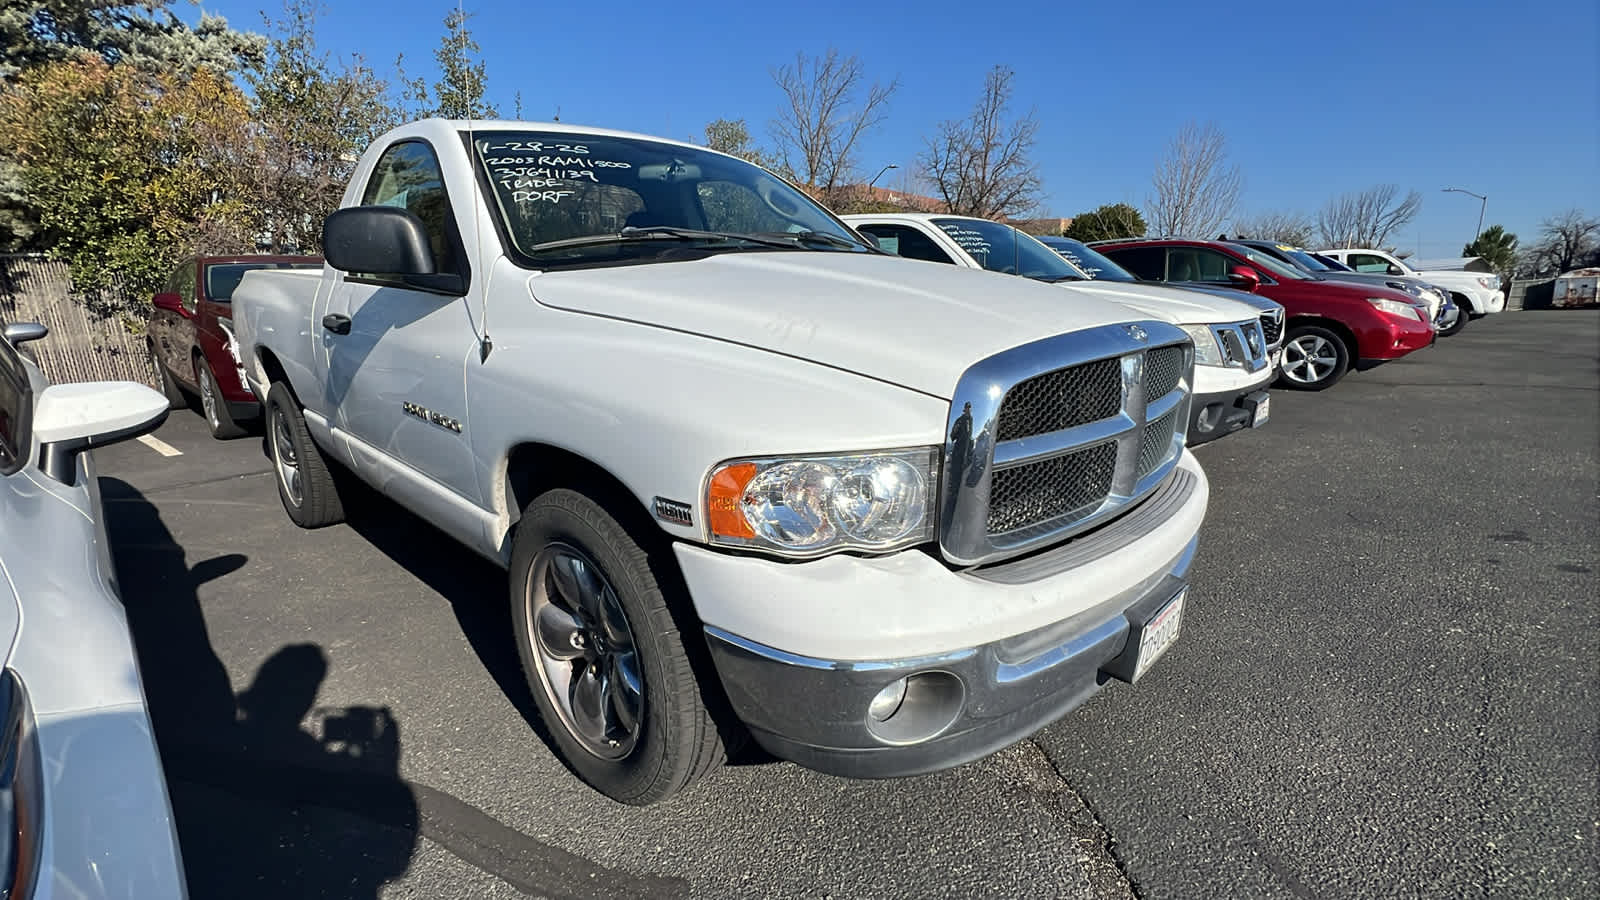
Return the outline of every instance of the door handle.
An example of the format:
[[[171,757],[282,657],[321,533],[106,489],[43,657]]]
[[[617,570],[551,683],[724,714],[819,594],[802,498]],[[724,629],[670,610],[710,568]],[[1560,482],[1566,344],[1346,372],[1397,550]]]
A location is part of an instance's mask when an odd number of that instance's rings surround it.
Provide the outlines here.
[[[335,334],[342,335],[348,334],[351,329],[351,318],[341,314],[328,314],[323,317],[322,324],[324,329]]]

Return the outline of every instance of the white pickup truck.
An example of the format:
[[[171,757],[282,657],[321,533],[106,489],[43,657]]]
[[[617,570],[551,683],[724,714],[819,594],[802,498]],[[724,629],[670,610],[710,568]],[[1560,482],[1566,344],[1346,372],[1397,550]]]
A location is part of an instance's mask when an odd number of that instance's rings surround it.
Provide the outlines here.
[[[1453,300],[1462,312],[1457,325],[1451,332],[1459,331],[1469,316],[1474,318],[1504,311],[1505,295],[1498,275],[1460,270],[1437,270],[1417,271],[1393,255],[1380,250],[1360,248],[1319,249],[1318,254],[1329,257],[1360,273],[1377,273],[1418,278],[1450,291]]]
[[[1159,285],[1096,279],[1050,246],[1008,224],[973,217],[923,213],[851,214],[841,217],[848,224],[877,241],[880,247],[905,258],[1015,275],[1063,287],[1065,303],[1090,298],[1118,302],[1142,314],[1177,325],[1188,333],[1196,346],[1196,365],[1187,440],[1191,446],[1267,423],[1270,415],[1269,385],[1277,378],[1279,347],[1271,341],[1281,341],[1284,310],[1278,303],[1241,292],[1258,306],[1210,294]]]
[[[566,763],[594,787],[622,803],[647,804],[682,790],[749,735],[774,755],[847,777],[892,777],[956,766],[1018,741],[1076,707],[1110,678],[1136,682],[1178,635],[1209,483],[1184,443],[1195,351],[1185,331],[1107,302],[1062,303],[1057,288],[980,271],[943,269],[882,253],[788,183],[745,161],[681,143],[561,124],[425,120],[390,131],[365,152],[339,209],[324,224],[324,270],[250,272],[234,294],[234,317],[250,386],[265,398],[268,442],[285,511],[305,528],[339,522],[346,479],[358,477],[508,570],[514,636],[540,713]]]

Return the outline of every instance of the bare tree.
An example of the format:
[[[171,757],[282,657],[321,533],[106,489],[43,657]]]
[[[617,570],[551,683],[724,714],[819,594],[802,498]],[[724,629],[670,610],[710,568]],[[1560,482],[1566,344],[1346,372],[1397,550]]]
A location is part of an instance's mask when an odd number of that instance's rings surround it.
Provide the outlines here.
[[[770,126],[782,167],[789,178],[814,191],[826,202],[853,178],[857,165],[858,139],[885,118],[887,102],[898,86],[898,80],[867,85],[861,61],[856,56],[844,57],[831,47],[825,55],[810,58],[798,53],[793,64],[774,69],[772,77],[785,96],[785,105]]]
[[[1389,237],[1410,222],[1420,210],[1421,194],[1413,190],[1400,199],[1398,186],[1390,184],[1374,186],[1363,191],[1348,193],[1330,200],[1318,215],[1318,228],[1323,246],[1332,247],[1381,248]]]
[[[1228,164],[1226,138],[1213,123],[1200,125],[1190,121],[1182,127],[1169,145],[1166,158],[1159,165],[1153,179],[1154,196],[1147,201],[1146,217],[1156,235],[1209,237],[1223,227],[1232,213],[1243,186],[1243,178],[1237,167]]]
[[[944,121],[935,136],[928,139],[925,152],[919,156],[922,177],[934,186],[951,213],[993,219],[1022,215],[1035,207],[1042,187],[1036,164],[1030,156],[1038,126],[1033,110],[1008,122],[1014,72],[1002,66],[996,66],[987,74],[983,92],[969,119]]]
[[[1236,217],[1233,221],[1232,229],[1235,237],[1277,241],[1296,246],[1308,246],[1314,241],[1315,227],[1310,217],[1303,213],[1297,212],[1269,211],[1250,216]]]
[[[1600,265],[1600,223],[1600,219],[1588,217],[1579,209],[1571,209],[1542,221],[1540,240],[1525,254],[1528,258],[1523,267],[1531,274],[1557,274],[1588,265]]]

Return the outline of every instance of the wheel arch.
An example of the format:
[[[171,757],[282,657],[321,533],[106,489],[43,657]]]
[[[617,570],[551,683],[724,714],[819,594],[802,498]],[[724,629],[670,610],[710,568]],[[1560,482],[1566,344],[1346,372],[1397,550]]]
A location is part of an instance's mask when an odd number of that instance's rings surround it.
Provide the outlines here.
[[[1461,310],[1461,315],[1475,315],[1480,312],[1475,301],[1467,294],[1463,292],[1452,290],[1450,294],[1452,300]]]
[[[304,404],[299,396],[297,391],[285,368],[277,356],[269,347],[257,346],[254,355],[257,369],[269,391],[271,384],[278,382],[283,383],[297,404],[304,408]],[[266,391],[262,392],[262,403],[266,402]]]
[[[605,467],[574,451],[549,443],[526,441],[511,447],[503,457],[499,470],[497,503],[502,511],[506,529],[502,540],[508,545],[516,523],[529,502],[546,491],[557,488],[570,488],[590,497],[644,538],[666,541],[667,537],[649,513],[647,503],[619,477]]]
[[[1288,342],[1290,333],[1294,328],[1304,326],[1317,326],[1330,331],[1339,337],[1345,346],[1351,367],[1360,358],[1359,349],[1359,342],[1353,330],[1346,324],[1337,320],[1317,315],[1299,315],[1288,318],[1284,325],[1284,343]]]

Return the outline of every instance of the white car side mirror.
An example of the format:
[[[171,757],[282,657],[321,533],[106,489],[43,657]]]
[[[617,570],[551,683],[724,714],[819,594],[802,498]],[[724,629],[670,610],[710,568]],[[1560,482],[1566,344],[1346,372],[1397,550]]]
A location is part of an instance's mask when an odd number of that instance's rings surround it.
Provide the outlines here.
[[[164,422],[170,410],[170,403],[164,395],[145,385],[126,381],[51,384],[39,394],[33,416],[33,433],[40,446],[40,467],[47,475],[69,485],[73,483],[77,455],[83,451],[129,439],[150,432]]]

